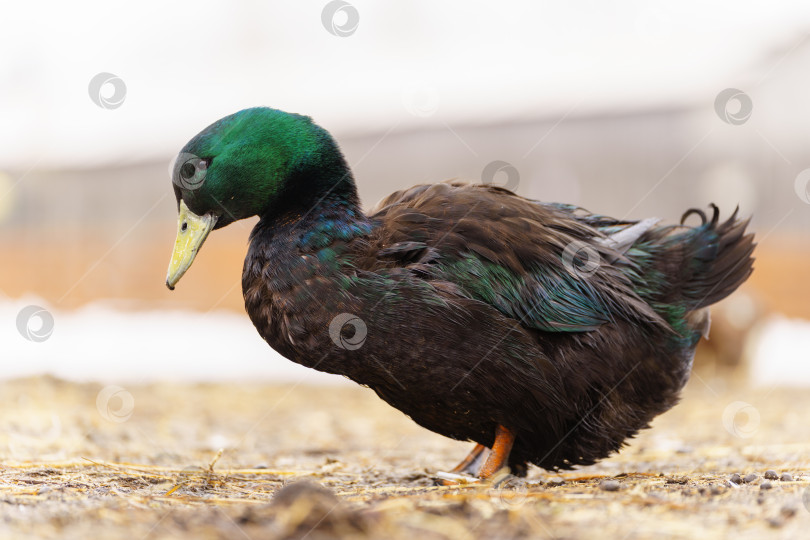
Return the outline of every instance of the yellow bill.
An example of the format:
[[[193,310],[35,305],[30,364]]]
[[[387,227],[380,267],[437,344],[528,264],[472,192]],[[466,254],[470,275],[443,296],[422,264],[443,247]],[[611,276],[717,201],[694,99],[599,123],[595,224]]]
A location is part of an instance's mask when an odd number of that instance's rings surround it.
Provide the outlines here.
[[[170,290],[174,290],[176,284],[192,264],[197,253],[217,221],[217,217],[209,213],[203,216],[199,216],[190,211],[183,200],[180,200],[179,206],[178,227],[177,236],[174,249],[167,273],[166,284]]]

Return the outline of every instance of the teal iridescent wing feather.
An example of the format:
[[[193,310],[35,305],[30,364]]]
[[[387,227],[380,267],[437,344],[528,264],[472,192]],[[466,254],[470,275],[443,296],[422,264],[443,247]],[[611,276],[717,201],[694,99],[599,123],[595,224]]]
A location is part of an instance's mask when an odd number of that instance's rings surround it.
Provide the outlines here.
[[[634,290],[632,281],[622,268],[634,268],[634,263],[622,253],[628,246],[614,246],[595,218],[590,221],[578,219],[576,209],[558,205],[548,205],[521,198],[499,188],[444,183],[418,187],[391,195],[371,217],[384,223],[379,229],[386,234],[375,243],[384,258],[399,253],[398,263],[411,265],[434,281],[453,283],[463,295],[489,304],[526,327],[549,331],[576,332],[593,330],[615,318],[664,324],[663,320]],[[635,222],[612,222],[606,232],[614,234],[633,226]],[[429,254],[430,260],[421,259],[417,254]],[[582,269],[583,264],[597,267]]]

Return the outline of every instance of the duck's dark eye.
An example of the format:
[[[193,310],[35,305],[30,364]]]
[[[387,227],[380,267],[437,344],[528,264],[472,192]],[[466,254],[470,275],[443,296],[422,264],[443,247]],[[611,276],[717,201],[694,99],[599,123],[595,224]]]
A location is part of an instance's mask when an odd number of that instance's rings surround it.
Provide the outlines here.
[[[181,226],[181,231],[184,232],[187,230],[188,226],[187,222],[183,222]]]
[[[180,171],[180,177],[186,180],[189,180],[194,177],[196,170],[195,166],[190,162],[186,162],[181,166]]]

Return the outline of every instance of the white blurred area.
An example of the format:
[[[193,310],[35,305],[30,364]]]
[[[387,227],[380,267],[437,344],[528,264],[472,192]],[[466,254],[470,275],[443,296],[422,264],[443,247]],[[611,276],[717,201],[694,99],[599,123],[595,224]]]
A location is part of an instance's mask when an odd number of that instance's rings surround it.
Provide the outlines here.
[[[321,11],[327,1],[266,2],[186,1],[112,4],[100,1],[77,0],[70,2],[6,2],[0,28],[0,110],[0,167],[54,166],[122,163],[167,156],[210,121],[245,107],[263,105],[308,114],[337,134],[384,131],[392,127],[485,122],[561,115],[575,108],[578,115],[695,103],[734,83],[761,83],[779,63],[768,56],[794,48],[810,26],[810,3],[801,0],[728,2],[690,0],[682,2],[614,1],[530,2],[433,1],[354,1],[360,17],[357,31],[347,39],[330,35],[321,24]],[[103,70],[121,77],[127,85],[127,101],[114,112],[97,107],[88,98],[89,79]],[[402,100],[436,100],[438,113],[427,118],[409,113]]]
[[[43,320],[37,316],[30,319],[21,333],[15,324],[0,324],[0,342],[2,346],[2,358],[14,360],[2,362],[0,378],[9,379],[46,373],[72,381],[169,382],[220,382],[261,380],[271,382],[307,384],[339,384],[349,379],[306,368],[285,359],[268,346],[258,334],[246,315],[219,310],[206,313],[187,310],[147,310],[133,311],[110,303],[99,302],[74,310],[48,309],[54,324],[41,334]],[[42,299],[30,297],[12,301],[0,301],[0,321],[15,321],[22,310],[29,306],[44,306]],[[37,334],[47,339],[37,340]]]
[[[749,369],[749,380],[754,385],[763,387],[784,386],[792,386],[805,387],[810,386],[810,321],[779,316],[772,316],[758,325],[747,338],[746,353]]]

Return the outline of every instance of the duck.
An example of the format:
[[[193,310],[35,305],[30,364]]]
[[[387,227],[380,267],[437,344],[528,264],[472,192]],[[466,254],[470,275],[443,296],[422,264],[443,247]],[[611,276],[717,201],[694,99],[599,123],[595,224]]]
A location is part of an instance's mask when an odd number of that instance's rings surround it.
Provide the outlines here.
[[[504,472],[524,476],[530,463],[550,471],[590,465],[617,452],[656,416],[675,406],[690,374],[696,345],[710,330],[709,306],[732,294],[753,272],[754,235],[737,211],[721,222],[717,206],[687,210],[678,224],[663,225],[659,219],[626,220],[593,213],[574,205],[530,200],[496,185],[449,181],[412,186],[387,196],[367,213],[362,210],[353,174],[335,139],[309,117],[266,107],[254,107],[226,116],[202,130],[182,148],[171,169],[179,226],[165,284],[173,290],[194,261],[209,234],[239,220],[258,216],[243,265],[242,286],[246,312],[261,337],[282,356],[306,367],[352,379],[429,431],[476,445],[451,472],[481,482]]]

